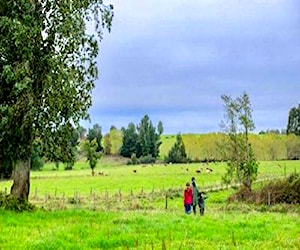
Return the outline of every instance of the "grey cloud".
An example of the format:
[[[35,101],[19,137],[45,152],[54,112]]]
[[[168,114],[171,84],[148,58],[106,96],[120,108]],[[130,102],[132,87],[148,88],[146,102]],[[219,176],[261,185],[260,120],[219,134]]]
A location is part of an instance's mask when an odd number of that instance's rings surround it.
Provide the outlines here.
[[[137,122],[146,113],[153,117],[162,120],[170,132],[183,132],[220,130],[218,125],[222,117],[222,104],[220,98],[222,94],[238,95],[245,91],[250,95],[258,128],[281,128],[286,126],[286,117],[291,106],[299,102],[300,59],[299,2],[290,0],[255,0],[251,1],[225,0],[196,1],[154,0],[143,1],[137,0],[115,1],[115,21],[111,34],[106,34],[100,47],[101,51],[99,58],[100,77],[93,95],[93,106],[90,111],[93,122],[126,126],[130,121]]]

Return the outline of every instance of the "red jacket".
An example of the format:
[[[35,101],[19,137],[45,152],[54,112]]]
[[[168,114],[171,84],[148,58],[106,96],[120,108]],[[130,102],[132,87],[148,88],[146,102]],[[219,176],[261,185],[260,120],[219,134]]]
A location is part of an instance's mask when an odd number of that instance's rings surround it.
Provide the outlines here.
[[[184,205],[188,204],[192,204],[193,196],[192,188],[190,187],[189,187],[185,189],[184,192]]]

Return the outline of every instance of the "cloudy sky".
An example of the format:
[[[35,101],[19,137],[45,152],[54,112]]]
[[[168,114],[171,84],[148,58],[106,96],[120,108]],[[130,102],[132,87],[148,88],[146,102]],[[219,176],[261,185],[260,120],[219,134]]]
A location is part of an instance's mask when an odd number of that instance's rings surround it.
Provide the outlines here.
[[[99,122],[105,134],[112,124],[118,128],[125,127],[131,122],[138,124],[144,115],[148,114],[154,124],[161,120],[166,134],[185,133],[204,133],[221,131],[220,124],[224,113],[221,98],[222,93],[236,97],[245,92],[249,95],[253,110],[253,117],[257,132],[262,130],[286,128],[289,110],[300,102],[300,0],[294,0],[163,0],[105,0],[114,5],[115,16],[111,33],[106,33],[100,47],[98,63],[100,73],[93,94],[93,105],[90,109],[91,124],[84,123],[85,128]]]

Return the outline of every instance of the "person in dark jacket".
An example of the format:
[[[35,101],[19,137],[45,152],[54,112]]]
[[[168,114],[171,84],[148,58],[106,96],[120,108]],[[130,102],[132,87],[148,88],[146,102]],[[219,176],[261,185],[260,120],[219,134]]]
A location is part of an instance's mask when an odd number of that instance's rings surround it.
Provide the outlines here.
[[[204,215],[205,205],[205,200],[209,197],[205,196],[205,192],[199,192],[198,195],[198,202],[200,210],[200,215],[202,216]]]
[[[192,177],[192,185],[193,197],[192,206],[194,214],[195,216],[196,214],[196,208],[198,204],[198,197],[199,191],[197,186],[196,181],[194,177]]]

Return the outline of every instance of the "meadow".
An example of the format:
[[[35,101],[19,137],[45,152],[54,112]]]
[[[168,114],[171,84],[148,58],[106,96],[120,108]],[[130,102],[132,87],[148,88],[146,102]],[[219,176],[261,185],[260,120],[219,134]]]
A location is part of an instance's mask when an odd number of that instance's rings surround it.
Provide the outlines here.
[[[225,200],[237,190],[233,188],[227,188],[221,184],[221,177],[225,170],[225,163],[212,163],[208,166],[214,170],[210,173],[205,173],[206,165],[198,163],[165,165],[163,164],[128,166],[110,160],[102,159],[95,172],[105,174],[93,176],[86,162],[77,162],[73,171],[64,171],[62,167],[58,170],[54,170],[54,165],[48,163],[42,171],[31,173],[31,186],[30,201],[38,207],[37,211],[17,213],[10,211],[0,210],[0,249],[204,249],[300,249],[300,230],[299,205],[263,205],[259,206],[242,203],[229,203]],[[184,214],[182,196],[185,183],[190,180],[194,175],[201,190],[206,190],[208,197],[204,217]],[[265,179],[283,177],[300,170],[300,161],[283,161],[273,162],[260,162],[258,179],[255,188],[263,185]],[[3,180],[0,184],[0,191],[8,192],[11,182]],[[195,172],[200,169],[202,170],[201,175]]]

